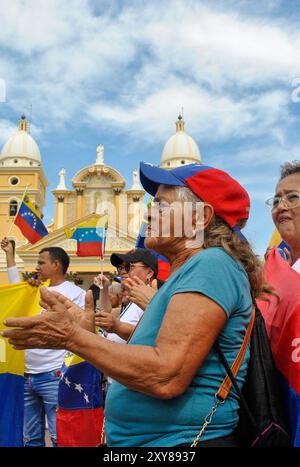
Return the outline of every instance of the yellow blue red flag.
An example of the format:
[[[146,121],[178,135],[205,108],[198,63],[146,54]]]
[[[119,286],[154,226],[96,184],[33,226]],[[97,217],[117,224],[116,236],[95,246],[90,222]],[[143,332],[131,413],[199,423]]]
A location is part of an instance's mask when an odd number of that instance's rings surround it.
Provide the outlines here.
[[[81,257],[92,256],[103,256],[103,250],[104,236],[105,226],[101,226],[101,219],[104,219],[104,216],[96,216],[79,224],[73,229],[64,229],[66,234],[67,238],[74,239],[77,241],[77,256],[83,256]]]
[[[287,259],[287,256],[285,250],[290,250],[290,248],[284,241],[281,237],[280,234],[276,228],[275,228],[270,241],[269,244],[268,248],[276,247],[280,255],[285,259]]]
[[[42,220],[34,206],[27,195],[25,195],[18,212],[14,222],[19,228],[25,237],[33,244],[35,243],[48,234],[48,232]]]
[[[20,351],[14,350],[7,340],[0,336],[0,447],[14,447],[23,446],[23,418],[24,396],[24,374],[25,356],[24,351]],[[39,289],[31,286],[23,281],[19,283],[8,285],[0,285],[0,332],[4,329],[3,321],[7,318],[12,317],[32,316],[37,314],[40,309],[39,300],[40,298]]]
[[[286,248],[290,249],[288,245],[284,242],[279,233],[277,229],[275,228],[270,241],[269,243],[269,247],[275,247],[281,249]],[[279,253],[281,253],[280,250]]]
[[[101,438],[104,414],[103,409],[102,386],[102,381],[100,371],[89,363],[74,354],[67,354],[61,372],[61,378],[59,383],[58,398],[58,405],[56,422],[57,432],[57,442],[59,447],[95,447],[101,442]]]

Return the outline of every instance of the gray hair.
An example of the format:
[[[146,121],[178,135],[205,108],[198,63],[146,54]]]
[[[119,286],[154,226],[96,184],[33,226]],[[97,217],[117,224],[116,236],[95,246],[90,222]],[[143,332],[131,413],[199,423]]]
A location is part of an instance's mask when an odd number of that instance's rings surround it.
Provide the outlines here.
[[[172,188],[176,191],[177,199],[178,201],[183,202],[190,202],[195,203],[203,201],[191,191],[191,189],[185,186],[174,186],[170,187],[169,185],[162,185],[167,188]]]
[[[108,289],[109,292],[116,295],[121,295],[122,291],[121,284],[111,284]]]
[[[298,173],[300,174],[300,161],[296,160],[295,160],[291,162],[287,162],[280,166],[280,181],[286,177],[293,174]]]

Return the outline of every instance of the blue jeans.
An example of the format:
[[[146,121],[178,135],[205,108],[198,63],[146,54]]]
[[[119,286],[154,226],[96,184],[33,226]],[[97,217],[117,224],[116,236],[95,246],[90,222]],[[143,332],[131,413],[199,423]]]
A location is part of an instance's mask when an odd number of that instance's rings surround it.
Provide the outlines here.
[[[54,447],[57,445],[56,440],[56,413],[58,394],[58,388],[60,377],[60,369],[48,372],[36,374],[25,374],[24,409],[24,418],[23,435],[25,447],[45,447],[45,413],[47,416],[50,436]]]

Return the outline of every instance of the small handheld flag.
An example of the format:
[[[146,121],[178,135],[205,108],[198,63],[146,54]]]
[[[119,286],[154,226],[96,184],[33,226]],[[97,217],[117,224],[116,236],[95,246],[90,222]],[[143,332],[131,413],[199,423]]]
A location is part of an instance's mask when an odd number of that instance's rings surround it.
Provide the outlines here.
[[[79,224],[73,229],[64,229],[64,230],[68,239],[75,239],[77,242],[77,256],[85,257],[88,256],[98,256],[102,257],[103,251],[103,234],[98,226],[100,216],[96,216],[88,220]]]
[[[290,248],[284,241],[281,237],[277,229],[275,228],[269,244],[268,248],[276,247],[280,255],[285,259],[287,259],[286,252],[285,254],[285,249],[290,250]]]
[[[25,195],[21,204],[18,212],[14,221],[15,225],[17,225],[21,231],[24,236],[28,239],[30,243],[34,244],[35,243],[48,234],[48,232],[34,206],[29,199],[28,195]]]

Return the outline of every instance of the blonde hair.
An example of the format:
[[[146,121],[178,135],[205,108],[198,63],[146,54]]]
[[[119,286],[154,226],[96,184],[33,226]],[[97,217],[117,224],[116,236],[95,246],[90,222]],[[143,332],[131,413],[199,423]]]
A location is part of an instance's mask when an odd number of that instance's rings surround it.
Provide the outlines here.
[[[227,253],[241,264],[247,273],[253,299],[260,297],[265,292],[269,292],[268,287],[264,285],[263,278],[263,270],[262,263],[256,255],[248,241],[242,240],[239,237],[223,220],[216,215],[215,214],[212,222],[205,231],[204,242],[203,248],[219,247],[223,248]]]

